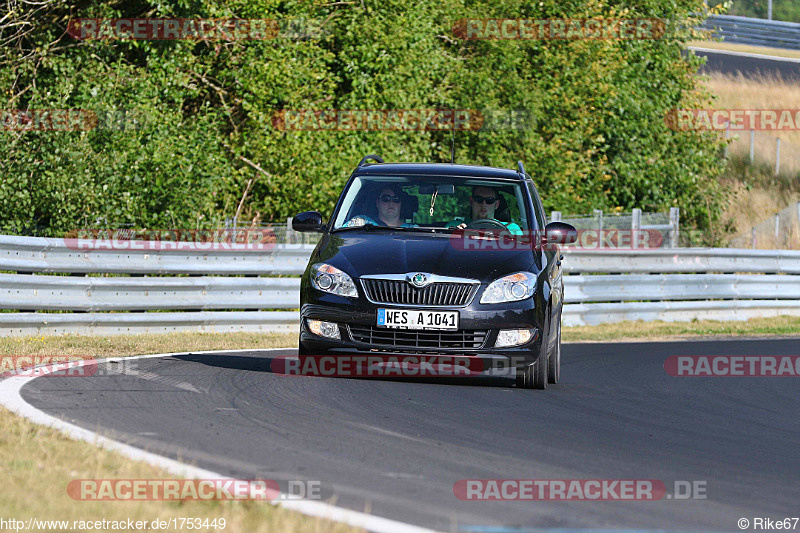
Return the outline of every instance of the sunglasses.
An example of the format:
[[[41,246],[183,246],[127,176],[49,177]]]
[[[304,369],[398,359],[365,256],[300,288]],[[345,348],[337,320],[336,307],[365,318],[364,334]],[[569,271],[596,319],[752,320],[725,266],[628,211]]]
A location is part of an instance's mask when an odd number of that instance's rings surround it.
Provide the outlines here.
[[[474,202],[479,204],[483,203],[492,204],[496,202],[497,198],[493,196],[489,197],[484,197],[477,195],[473,195],[472,199],[473,199]]]
[[[382,202],[387,203],[391,202],[396,203],[401,203],[401,198],[398,196],[394,196],[386,194],[383,194],[379,197]]]

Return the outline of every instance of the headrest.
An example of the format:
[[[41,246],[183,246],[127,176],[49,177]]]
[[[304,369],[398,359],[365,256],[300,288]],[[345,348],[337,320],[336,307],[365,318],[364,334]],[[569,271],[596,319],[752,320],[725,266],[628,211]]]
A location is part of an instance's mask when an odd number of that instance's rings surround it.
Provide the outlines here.
[[[498,207],[495,211],[495,219],[506,222],[510,222],[510,215],[507,203],[504,196],[498,193],[499,202],[500,202]]]
[[[413,215],[418,211],[419,207],[419,198],[415,196],[403,192],[401,193],[402,203],[402,208],[400,216],[401,219],[413,219]]]

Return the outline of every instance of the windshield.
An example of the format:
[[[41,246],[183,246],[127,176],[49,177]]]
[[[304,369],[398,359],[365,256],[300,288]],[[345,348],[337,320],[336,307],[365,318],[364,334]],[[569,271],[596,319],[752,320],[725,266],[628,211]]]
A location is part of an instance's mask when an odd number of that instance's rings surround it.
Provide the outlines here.
[[[462,225],[481,219],[487,219],[501,223],[512,233],[520,233],[531,230],[531,218],[527,211],[525,197],[520,184],[500,180],[435,177],[356,177],[345,192],[343,202],[335,217],[333,229],[364,226],[379,227],[438,229],[451,231]]]

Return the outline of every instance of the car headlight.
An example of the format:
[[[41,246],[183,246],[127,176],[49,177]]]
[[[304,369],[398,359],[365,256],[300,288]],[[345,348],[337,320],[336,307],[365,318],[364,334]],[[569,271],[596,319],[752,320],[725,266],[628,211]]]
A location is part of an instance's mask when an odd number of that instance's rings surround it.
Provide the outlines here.
[[[341,296],[350,297],[357,297],[358,295],[355,285],[351,277],[339,269],[330,265],[323,263],[318,263],[311,266],[311,283],[313,287],[321,291]]]
[[[485,290],[480,300],[480,304],[490,304],[519,301],[529,298],[535,293],[536,285],[536,275],[526,272],[518,272],[498,279],[492,282]]]

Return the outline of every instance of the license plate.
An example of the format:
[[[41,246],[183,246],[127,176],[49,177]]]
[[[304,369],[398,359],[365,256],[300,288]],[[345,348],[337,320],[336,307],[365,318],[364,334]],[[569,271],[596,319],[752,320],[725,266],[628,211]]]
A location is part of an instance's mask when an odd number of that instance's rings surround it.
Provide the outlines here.
[[[391,328],[418,329],[457,330],[459,314],[455,311],[431,311],[415,310],[393,309],[384,309],[380,308],[377,314],[377,326]]]

